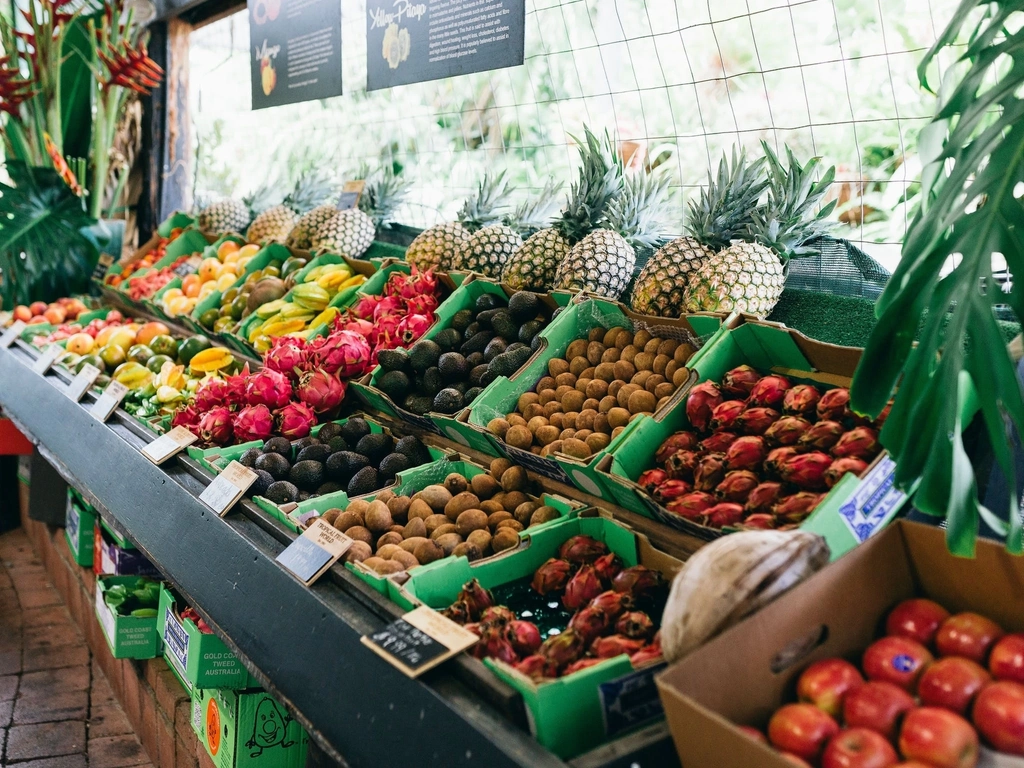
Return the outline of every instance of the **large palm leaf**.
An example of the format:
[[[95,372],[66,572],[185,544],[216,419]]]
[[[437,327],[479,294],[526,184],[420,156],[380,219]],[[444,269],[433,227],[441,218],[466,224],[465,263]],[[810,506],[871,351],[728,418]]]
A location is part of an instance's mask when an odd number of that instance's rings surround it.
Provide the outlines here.
[[[1022,552],[1021,516],[1013,492],[1007,509],[987,510],[979,503],[974,473],[961,439],[960,402],[973,381],[995,457],[1007,477],[1010,489],[1016,488],[1008,427],[1010,423],[1024,435],[1024,398],[995,320],[994,304],[1009,304],[1018,317],[1024,319],[1024,101],[1024,29],[1005,26],[1011,14],[1024,10],[1024,0],[989,1],[963,0],[945,31],[921,63],[918,74],[924,87],[940,51],[962,41],[967,46],[942,81],[938,116],[922,131],[919,148],[924,169],[922,205],[907,233],[900,264],[876,306],[877,321],[852,385],[853,405],[874,416],[882,410],[898,382],[900,388],[881,437],[898,462],[896,483],[905,488],[920,478],[915,504],[924,512],[948,520],[947,543],[955,554],[972,555],[980,515],[1005,537],[1010,551]],[[1011,292],[1003,293],[993,279],[992,260],[1001,253],[1015,278]],[[924,323],[917,347],[912,345],[923,316]]]

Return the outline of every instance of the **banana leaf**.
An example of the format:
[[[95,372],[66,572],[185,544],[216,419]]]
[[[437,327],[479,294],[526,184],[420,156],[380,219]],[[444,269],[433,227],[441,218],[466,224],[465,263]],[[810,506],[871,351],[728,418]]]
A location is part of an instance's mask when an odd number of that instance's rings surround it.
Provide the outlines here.
[[[960,58],[942,74],[937,115],[921,132],[918,148],[922,163],[922,204],[908,230],[899,265],[875,306],[878,318],[851,386],[852,404],[860,412],[877,416],[900,384],[881,439],[897,461],[896,485],[904,489],[921,480],[914,504],[924,512],[947,521],[947,544],[954,555],[973,556],[980,518],[1005,537],[1009,552],[1024,553],[1024,528],[1015,493],[1011,492],[1007,509],[989,510],[979,502],[976,477],[961,437],[960,407],[968,387],[975,387],[988,440],[1011,490],[1017,488],[1012,451],[1011,426],[1024,435],[1024,396],[996,319],[995,306],[1008,304],[1019,320],[1024,320],[1024,72],[1024,28],[1005,25],[1011,14],[1024,10],[1024,0],[996,2],[963,0],[940,38],[924,58],[917,73],[925,89],[940,51],[958,45]],[[1008,293],[993,278],[993,257],[1003,256],[1014,279]],[[922,328],[916,347],[912,342],[920,324]]]
[[[90,65],[95,64],[95,51],[89,36],[88,17],[79,17],[73,21],[66,34],[63,46],[65,58],[61,66],[61,107],[63,131],[63,152],[65,156],[87,158],[90,153],[92,122],[92,102],[94,75]],[[86,185],[87,179],[79,179],[80,184]]]
[[[53,169],[31,167],[19,161],[8,161],[5,167],[14,185],[0,183],[0,297],[5,308],[38,300],[49,301],[89,289],[91,274],[110,235],[105,226],[87,215],[81,199],[74,195]]]

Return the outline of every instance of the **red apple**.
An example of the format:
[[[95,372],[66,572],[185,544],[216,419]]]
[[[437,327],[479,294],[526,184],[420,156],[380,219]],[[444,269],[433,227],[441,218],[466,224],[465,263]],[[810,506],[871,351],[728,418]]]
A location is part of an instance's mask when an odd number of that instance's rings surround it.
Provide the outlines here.
[[[839,732],[839,726],[829,715],[814,705],[801,703],[784,705],[773,714],[768,726],[768,739],[773,746],[781,751],[792,753],[809,762],[816,763],[827,742]]]
[[[984,665],[991,646],[1005,634],[1001,627],[990,619],[975,613],[965,612],[952,616],[941,625],[935,637],[936,648],[939,656],[963,656]]]
[[[968,721],[949,710],[933,707],[921,707],[913,710],[906,715],[902,726],[899,741],[899,751],[906,760],[919,760],[934,768],[974,768],[977,763],[979,751],[978,735]]]
[[[837,717],[841,711],[843,699],[848,693],[864,683],[864,679],[854,665],[842,659],[831,658],[812,663],[800,676],[797,683],[797,696],[801,702],[814,704],[833,717]]]
[[[907,692],[893,683],[881,681],[871,681],[846,695],[843,708],[844,721],[847,727],[865,728],[875,731],[894,743],[898,735],[900,718],[916,706],[914,698]]]
[[[1008,680],[1024,684],[1024,634],[1012,634],[1004,637],[993,646],[989,660],[989,671],[998,680]]]
[[[768,742],[766,736],[759,730],[750,726],[738,726],[738,729],[747,736],[752,739],[761,743],[767,744]]]
[[[897,763],[899,758],[892,746],[884,737],[874,731],[863,728],[853,728],[842,732],[831,740],[824,751],[821,768],[889,768]]]
[[[917,681],[924,669],[933,659],[931,653],[922,645],[916,641],[901,637],[885,637],[870,645],[864,653],[862,665],[868,679],[891,682],[910,692],[915,690]]]
[[[946,609],[937,603],[928,599],[916,598],[906,600],[895,606],[889,614],[886,623],[886,634],[890,636],[900,636],[915,640],[923,645],[931,646],[938,628],[951,615]]]
[[[918,684],[918,696],[923,706],[943,707],[962,715],[966,714],[974,698],[991,679],[989,673],[978,664],[968,659],[959,657],[946,657],[934,662],[924,671]]]
[[[1014,755],[1024,756],[1024,684],[1005,681],[993,683],[985,687],[977,697],[973,711],[973,719],[975,726],[988,744],[998,751]]]
[[[797,756],[791,753],[785,752],[779,752],[780,756],[788,762],[797,768],[813,768],[808,762]]]

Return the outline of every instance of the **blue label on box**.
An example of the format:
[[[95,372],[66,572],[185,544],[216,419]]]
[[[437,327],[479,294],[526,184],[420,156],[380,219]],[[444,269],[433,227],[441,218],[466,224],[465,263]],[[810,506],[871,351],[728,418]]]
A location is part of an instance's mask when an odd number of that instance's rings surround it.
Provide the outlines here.
[[[163,640],[171,654],[171,659],[179,669],[180,676],[184,679],[186,673],[189,638],[187,633],[177,618],[172,608],[168,607],[166,610]]]
[[[66,516],[66,534],[68,538],[74,545],[75,549],[79,547],[80,516],[77,508],[69,494],[67,501]]]
[[[517,464],[521,465],[531,471],[567,485],[573,486],[575,485],[559,464],[550,459],[541,457],[529,451],[525,451],[506,444],[504,448]]]
[[[332,560],[332,554],[305,536],[300,536],[276,557],[276,561],[288,569],[303,581],[310,581],[326,565]]]
[[[664,713],[654,678],[656,674],[665,669],[668,665],[663,663],[642,669],[617,679],[600,684],[599,689],[606,736],[613,737],[623,732],[662,718]]]
[[[906,499],[906,495],[894,487],[895,463],[888,455],[883,455],[872,469],[865,475],[849,500],[840,507],[839,513],[854,537],[861,543],[879,531],[888,521],[891,516]]]

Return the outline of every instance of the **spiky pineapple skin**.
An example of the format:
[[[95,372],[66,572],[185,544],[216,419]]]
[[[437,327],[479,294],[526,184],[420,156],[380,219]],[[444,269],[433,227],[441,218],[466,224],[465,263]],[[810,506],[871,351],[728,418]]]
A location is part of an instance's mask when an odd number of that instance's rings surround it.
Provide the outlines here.
[[[371,218],[359,209],[348,209],[339,211],[330,219],[318,228],[311,238],[311,248],[318,251],[323,250],[352,258],[360,258],[371,246],[375,237],[376,229]]]
[[[740,311],[762,319],[768,316],[781,297],[785,282],[783,269],[776,252],[758,243],[735,242],[721,251],[691,275],[686,289],[685,308],[688,312],[706,311],[721,312]]]
[[[636,261],[635,251],[619,233],[605,229],[595,229],[572,248],[567,257],[557,268],[554,289],[577,291],[589,291],[616,300],[626,288],[632,276]]]
[[[451,262],[458,246],[470,238],[470,232],[459,222],[448,222],[443,224],[433,226],[422,232],[413,240],[406,252],[406,260],[422,270],[433,269],[447,269]]]
[[[286,238],[285,243],[288,247],[300,250],[310,250],[312,243],[311,238],[315,232],[338,213],[338,208],[333,204],[324,204],[314,208],[299,218]]]
[[[466,240],[458,245],[451,261],[450,269],[475,272],[499,280],[506,265],[518,249],[522,247],[523,241],[515,230],[505,225],[492,225],[481,229],[474,233]]]
[[[258,215],[249,226],[246,235],[247,240],[254,243],[276,242],[281,243],[285,241],[288,235],[295,225],[299,218],[292,209],[284,205],[278,205],[267,210]]]
[[[199,213],[198,221],[200,229],[217,234],[228,232],[243,232],[250,223],[251,215],[249,207],[243,201],[232,199],[226,199],[212,204]]]
[[[539,231],[529,237],[510,259],[501,276],[502,281],[517,290],[541,291],[550,289],[555,281],[558,267],[568,256],[571,246],[567,238],[555,228],[548,228]]]
[[[690,276],[715,255],[713,250],[692,237],[681,237],[670,242],[653,254],[641,271],[634,286],[631,303],[634,311],[644,314],[666,317],[678,317],[685,312],[685,295]]]

